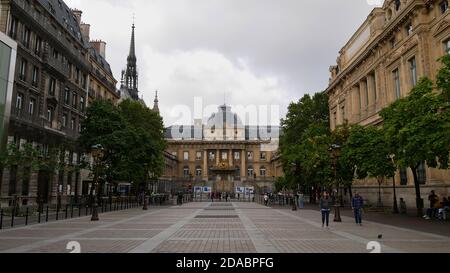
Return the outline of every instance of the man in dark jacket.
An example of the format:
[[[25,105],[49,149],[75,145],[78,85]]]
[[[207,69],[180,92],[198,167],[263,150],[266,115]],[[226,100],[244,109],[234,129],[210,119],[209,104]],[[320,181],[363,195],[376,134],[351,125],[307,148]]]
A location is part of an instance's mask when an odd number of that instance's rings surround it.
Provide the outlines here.
[[[356,224],[362,225],[362,215],[361,215],[364,204],[363,198],[360,196],[358,192],[356,192],[354,197],[352,199],[352,210],[353,208]]]

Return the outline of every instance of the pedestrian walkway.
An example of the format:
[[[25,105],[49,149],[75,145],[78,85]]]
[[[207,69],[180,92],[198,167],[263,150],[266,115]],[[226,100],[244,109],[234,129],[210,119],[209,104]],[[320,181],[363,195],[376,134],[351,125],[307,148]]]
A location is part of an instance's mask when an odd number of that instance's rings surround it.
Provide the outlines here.
[[[292,211],[283,209],[268,208],[254,203],[210,203],[202,202],[162,208],[151,208],[147,212],[140,209],[133,209],[102,214],[99,222],[91,222],[89,217],[85,217],[31,226],[10,230],[0,231],[0,252],[67,253],[67,243],[74,241],[80,243],[81,253],[120,253],[124,252],[139,253],[368,253],[367,244],[372,241],[378,241],[381,245],[381,252],[450,252],[450,237],[372,222],[365,222],[362,227],[356,225],[350,217],[343,216],[343,223],[332,223],[329,229],[321,227],[319,211],[311,210]],[[382,234],[382,239],[377,238]]]

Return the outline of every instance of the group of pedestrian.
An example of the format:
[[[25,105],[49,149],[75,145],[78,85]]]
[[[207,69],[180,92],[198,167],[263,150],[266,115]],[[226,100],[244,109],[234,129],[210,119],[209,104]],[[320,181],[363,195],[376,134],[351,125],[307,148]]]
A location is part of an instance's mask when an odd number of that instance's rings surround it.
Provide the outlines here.
[[[432,190],[429,195],[428,198],[430,205],[428,209],[427,208],[427,213],[423,217],[428,220],[435,218],[445,220],[447,219],[447,214],[450,210],[450,197],[443,197],[441,201],[440,197],[434,192],[436,191]]]
[[[330,197],[329,192],[325,191],[319,201],[319,205],[322,217],[322,227],[329,227],[329,218],[331,210],[331,208],[334,204],[334,200]],[[355,220],[356,224],[362,226],[362,210],[364,205],[364,201],[362,197],[360,196],[358,192],[352,197],[352,198],[351,202]]]

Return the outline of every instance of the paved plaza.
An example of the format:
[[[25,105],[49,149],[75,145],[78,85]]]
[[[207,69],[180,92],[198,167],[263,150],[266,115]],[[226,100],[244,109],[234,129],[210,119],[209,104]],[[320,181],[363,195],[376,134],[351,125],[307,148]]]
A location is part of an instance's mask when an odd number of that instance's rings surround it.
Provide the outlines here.
[[[315,210],[304,210],[294,211],[283,209],[269,208],[253,203],[199,203],[187,203],[182,206],[151,208],[147,212],[140,209],[133,209],[100,214],[100,222],[91,222],[89,217],[85,217],[0,231],[0,252],[13,253],[46,253],[67,253],[67,243],[74,241],[79,243],[82,253],[220,253],[368,253],[367,244],[372,241],[378,241],[381,245],[381,252],[386,253],[411,252],[415,253],[430,252],[450,252],[450,237],[372,222],[365,222],[362,227],[354,224],[353,219],[343,216],[343,223],[331,223],[330,229],[322,228],[319,212]],[[382,240],[377,238],[382,234]]]

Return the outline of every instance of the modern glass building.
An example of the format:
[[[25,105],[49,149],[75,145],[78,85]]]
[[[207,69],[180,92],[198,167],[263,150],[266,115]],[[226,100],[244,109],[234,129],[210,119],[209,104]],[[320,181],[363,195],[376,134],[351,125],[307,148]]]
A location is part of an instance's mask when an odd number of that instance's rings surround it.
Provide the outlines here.
[[[17,43],[10,38],[6,35],[0,31],[0,142],[0,148],[4,149],[6,144],[8,127],[10,117],[12,96],[13,90],[14,75],[16,59],[17,47]]]

